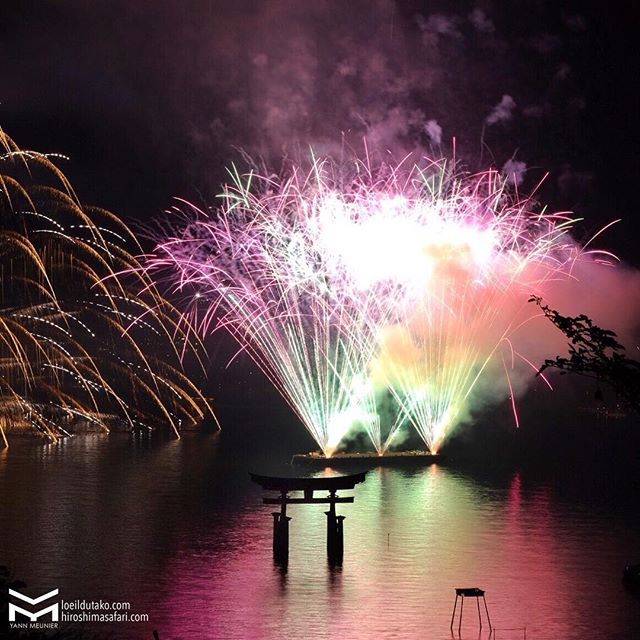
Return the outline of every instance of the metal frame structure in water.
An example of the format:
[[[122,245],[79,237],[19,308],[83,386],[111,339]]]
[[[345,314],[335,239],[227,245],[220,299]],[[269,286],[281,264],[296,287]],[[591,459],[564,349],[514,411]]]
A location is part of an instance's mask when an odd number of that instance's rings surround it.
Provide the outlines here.
[[[479,598],[482,597],[485,609],[490,631],[492,631],[492,627],[485,597],[485,591],[477,587],[467,587],[463,588],[455,588],[456,594],[450,628],[453,632],[453,628],[458,599],[461,598],[460,614],[458,632],[460,635],[461,630],[463,610],[464,601],[465,597],[475,597],[476,599],[480,629],[482,629],[482,621],[479,603]]]

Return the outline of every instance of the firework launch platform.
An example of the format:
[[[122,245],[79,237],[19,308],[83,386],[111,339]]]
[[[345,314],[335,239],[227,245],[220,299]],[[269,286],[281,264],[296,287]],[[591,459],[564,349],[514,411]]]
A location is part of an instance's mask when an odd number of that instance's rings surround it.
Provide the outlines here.
[[[337,468],[361,465],[365,467],[388,466],[417,463],[425,465],[440,463],[445,459],[441,454],[435,454],[422,450],[412,450],[410,451],[389,451],[382,454],[375,452],[338,452],[327,458],[322,452],[312,452],[305,454],[295,454],[291,461],[292,465],[303,465],[318,468]]]

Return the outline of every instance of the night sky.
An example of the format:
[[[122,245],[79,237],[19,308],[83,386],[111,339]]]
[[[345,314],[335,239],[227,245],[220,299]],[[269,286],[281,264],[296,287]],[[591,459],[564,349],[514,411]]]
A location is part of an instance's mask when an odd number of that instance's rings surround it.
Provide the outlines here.
[[[492,165],[502,168],[509,159],[527,166],[520,185],[525,191],[550,172],[539,197],[555,209],[571,209],[587,219],[581,228],[585,238],[613,218],[625,220],[602,240],[628,262],[639,265],[636,195],[639,100],[634,52],[637,23],[631,13],[603,2],[591,9],[578,2],[402,2],[353,0],[316,2],[191,0],[25,1],[4,0],[0,9],[0,126],[24,148],[65,153],[72,159],[62,165],[84,202],[102,205],[125,217],[148,220],[170,205],[174,195],[211,205],[230,162],[239,158],[238,148],[265,159],[277,171],[283,156],[303,156],[310,144],[318,153],[339,154],[343,144],[359,150],[364,136],[380,156],[402,157],[407,152],[451,156],[454,136],[457,156],[470,171]]]

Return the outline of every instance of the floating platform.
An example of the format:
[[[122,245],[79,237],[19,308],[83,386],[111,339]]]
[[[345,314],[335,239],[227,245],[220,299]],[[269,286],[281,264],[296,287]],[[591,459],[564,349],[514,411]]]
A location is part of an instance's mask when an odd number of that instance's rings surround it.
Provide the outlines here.
[[[411,463],[426,465],[440,463],[445,459],[441,454],[435,454],[422,450],[413,450],[411,451],[389,451],[381,455],[376,452],[336,452],[328,459],[322,452],[312,452],[305,454],[295,454],[290,462],[295,465],[304,465],[319,468],[336,468],[360,465],[368,467],[400,465]]]

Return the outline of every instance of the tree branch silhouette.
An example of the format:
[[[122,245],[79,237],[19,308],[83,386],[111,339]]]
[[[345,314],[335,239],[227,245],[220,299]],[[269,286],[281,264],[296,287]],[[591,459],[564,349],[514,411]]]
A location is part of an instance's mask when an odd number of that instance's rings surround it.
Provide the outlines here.
[[[542,303],[542,297],[532,296],[529,300],[537,305],[543,313],[568,339],[568,357],[558,356],[554,359],[546,359],[538,371],[538,375],[550,368],[559,369],[561,374],[571,373],[594,379],[611,387],[624,407],[640,412],[640,362],[627,357],[624,346],[618,342],[616,332],[598,327],[585,313],[574,317],[562,315],[557,311]]]

